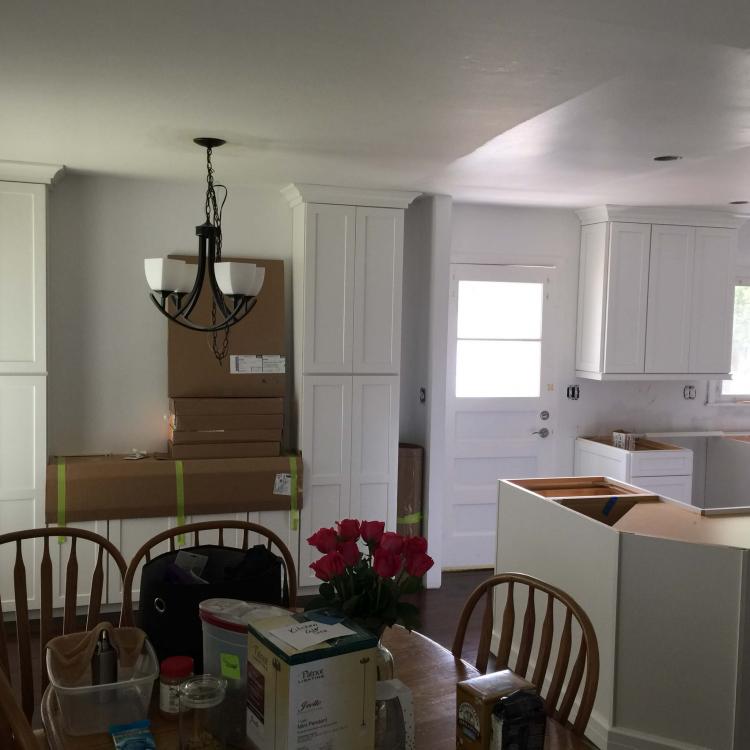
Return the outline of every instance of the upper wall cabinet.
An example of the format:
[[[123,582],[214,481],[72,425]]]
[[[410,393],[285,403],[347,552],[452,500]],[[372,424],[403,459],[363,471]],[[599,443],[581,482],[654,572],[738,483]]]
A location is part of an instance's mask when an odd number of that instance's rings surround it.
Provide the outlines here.
[[[294,208],[293,278],[295,355],[298,374],[398,374],[400,365],[401,313],[404,209],[417,194],[400,192],[358,191],[320,186],[289,186],[283,192]]]
[[[728,214],[677,209],[643,209],[609,206],[578,212],[582,222],[580,261],[576,363],[577,376],[601,380],[671,379],[685,377],[723,378],[730,373],[733,285],[738,227],[742,220]]]
[[[46,189],[44,185],[9,182],[0,182],[0,374],[44,374],[46,370],[46,277]]]

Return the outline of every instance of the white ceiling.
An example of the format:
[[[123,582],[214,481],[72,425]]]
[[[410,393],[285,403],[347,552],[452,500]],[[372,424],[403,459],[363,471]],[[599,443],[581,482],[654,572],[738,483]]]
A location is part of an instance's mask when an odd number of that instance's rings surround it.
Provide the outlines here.
[[[229,184],[281,184],[293,181],[372,187],[395,187],[445,192],[459,200],[573,206],[605,202],[721,206],[750,195],[750,4],[745,0],[343,0],[130,0],[118,3],[99,0],[28,0],[4,5],[0,27],[0,159],[64,164],[74,170],[138,177],[202,179],[202,156],[190,140],[197,135],[217,135],[230,142],[215,155],[216,176]],[[680,162],[656,165],[651,157],[664,153],[683,154]]]

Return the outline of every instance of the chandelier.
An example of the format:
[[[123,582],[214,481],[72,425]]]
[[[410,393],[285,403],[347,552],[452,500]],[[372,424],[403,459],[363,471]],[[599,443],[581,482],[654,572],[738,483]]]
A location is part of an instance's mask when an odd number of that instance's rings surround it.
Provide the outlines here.
[[[207,185],[205,200],[205,222],[195,228],[198,239],[198,255],[197,266],[179,260],[166,258],[149,258],[144,261],[146,279],[151,290],[150,299],[163,315],[178,324],[189,329],[212,334],[211,343],[216,358],[221,362],[228,351],[228,329],[244,318],[255,305],[265,277],[265,269],[249,263],[221,262],[222,234],[221,223],[222,211],[228,195],[227,187],[214,181],[214,171],[212,163],[212,150],[226,143],[223,139],[203,137],[194,139],[195,143],[206,149]],[[200,297],[206,275],[211,296],[211,323],[199,323],[191,319]],[[223,345],[218,345],[217,334],[224,331]],[[223,199],[218,203],[216,189],[223,190]]]

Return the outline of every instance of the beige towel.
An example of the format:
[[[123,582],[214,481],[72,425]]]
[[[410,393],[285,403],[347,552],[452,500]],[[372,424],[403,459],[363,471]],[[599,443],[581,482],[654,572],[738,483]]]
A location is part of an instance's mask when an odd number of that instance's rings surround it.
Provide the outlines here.
[[[90,684],[91,661],[101,632],[106,630],[110,641],[118,655],[118,666],[126,668],[133,666],[142,652],[146,635],[141,629],[133,627],[114,627],[110,622],[101,622],[91,630],[59,636],[49,641],[46,648],[50,651],[51,669],[57,683],[68,687]]]

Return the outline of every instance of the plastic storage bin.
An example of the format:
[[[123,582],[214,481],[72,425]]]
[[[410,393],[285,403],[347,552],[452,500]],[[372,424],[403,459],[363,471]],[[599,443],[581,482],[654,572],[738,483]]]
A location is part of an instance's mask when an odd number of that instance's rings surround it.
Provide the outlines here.
[[[49,652],[46,657],[50,682],[55,691],[66,731],[73,736],[107,732],[110,726],[142,720],[147,718],[154,683],[160,673],[155,651],[146,639],[143,651],[132,668],[118,667],[118,682],[100,685],[67,686],[61,683],[53,670]]]
[[[222,677],[227,681],[226,697],[223,707],[230,729],[227,739],[230,745],[244,743],[247,685],[247,661],[248,623],[255,620],[288,614],[288,610],[266,604],[247,602],[231,599],[209,599],[200,603],[200,615],[203,631],[203,663],[204,673]]]

